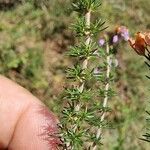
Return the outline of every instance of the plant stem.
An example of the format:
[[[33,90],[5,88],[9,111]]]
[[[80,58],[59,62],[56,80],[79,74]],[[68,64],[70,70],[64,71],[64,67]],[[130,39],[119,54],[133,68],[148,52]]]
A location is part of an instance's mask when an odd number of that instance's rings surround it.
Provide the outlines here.
[[[90,9],[85,15],[86,28],[90,28],[91,13]],[[88,46],[89,45],[91,40],[90,33],[91,32],[87,32],[86,35],[87,35],[86,38],[85,44]],[[88,59],[90,58],[86,58],[83,62],[82,65],[82,69],[87,69],[88,65]],[[81,93],[83,92],[85,84],[85,81],[82,81],[80,86],[79,89]],[[77,105],[75,108],[76,111],[79,111],[81,106],[80,107],[81,104],[80,103],[78,104]]]
[[[85,15],[86,28],[90,28],[91,13],[91,11],[88,11]],[[91,32],[87,32],[86,34],[87,36],[86,35],[86,40],[85,43],[87,47],[89,45],[91,40],[90,33]],[[82,69],[87,69],[88,65],[88,59],[90,58],[86,58],[83,62],[82,65]],[[80,92],[82,93],[84,89],[85,84],[85,80],[84,82],[83,80],[79,88]],[[82,104],[79,103],[75,108],[76,111],[79,111],[81,106],[80,105]]]
[[[106,47],[107,59],[106,57],[107,61],[107,69],[106,74],[107,82],[105,86],[105,95],[103,103],[103,108],[105,109],[107,107],[108,97],[108,92],[110,85],[109,80],[110,76],[111,66],[110,62],[111,60],[109,52],[109,46],[107,43]],[[101,136],[102,132],[102,124],[98,130],[97,129],[96,137],[97,139]],[[105,118],[106,113],[104,109],[102,116],[101,117],[101,122],[103,122]],[[94,150],[98,149],[97,148],[97,145],[95,145],[93,149]]]
[[[90,28],[91,15],[91,11],[89,10],[85,15],[86,28]],[[87,35],[86,38],[85,44],[88,46],[90,44],[91,38],[89,30],[86,34]],[[83,62],[82,65],[82,69],[87,69],[88,63],[88,59],[90,58],[86,58]],[[84,87],[85,83],[84,80],[81,84],[80,88],[79,86],[80,92],[83,92]]]
[[[85,15],[86,28],[90,28],[91,13],[91,11],[88,11]],[[86,34],[87,36],[86,35],[86,40],[85,43],[87,47],[89,45],[91,40],[90,33],[91,32],[87,32]],[[88,59],[90,58],[86,58],[83,62],[82,65],[82,69],[84,69],[82,70],[87,69],[88,65]],[[84,79],[83,81],[82,79],[81,84],[79,87],[80,92],[82,93],[84,89],[85,83]],[[75,111],[78,112],[79,112],[81,107],[81,103],[79,102],[75,107]],[[76,123],[73,127],[74,132],[78,131],[77,130],[78,125],[77,127]],[[70,143],[67,143],[67,147],[70,146]],[[73,150],[74,147],[73,146],[69,149]]]

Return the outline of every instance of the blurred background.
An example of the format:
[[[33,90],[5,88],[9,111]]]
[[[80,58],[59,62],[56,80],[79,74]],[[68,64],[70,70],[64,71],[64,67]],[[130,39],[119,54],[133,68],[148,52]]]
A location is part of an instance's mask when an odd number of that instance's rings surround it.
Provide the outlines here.
[[[59,116],[63,106],[63,103],[61,99],[61,94],[63,91],[63,87],[68,84],[65,77],[65,69],[73,63],[66,55],[70,45],[74,45],[76,40],[74,34],[70,31],[69,26],[74,22],[75,14],[71,9],[71,0],[0,0],[0,73],[10,78],[29,90],[49,107],[53,111]],[[144,58],[139,56],[124,42],[118,46],[118,51],[116,58],[118,59],[119,65],[116,70],[116,77],[114,85],[117,94],[113,99],[109,101],[109,105],[112,109],[111,114],[107,118],[114,125],[109,129],[104,129],[103,144],[102,149],[107,150],[149,150],[150,148],[149,144],[138,139],[145,133],[145,121],[146,115],[145,111],[150,101],[149,82],[146,78],[145,75],[149,74],[148,69],[144,63]],[[150,29],[150,0],[102,0],[102,5],[95,15],[99,18],[103,19],[109,27],[105,32],[112,32],[119,25],[124,25],[128,27],[131,35],[133,36],[138,31],[145,31]]]

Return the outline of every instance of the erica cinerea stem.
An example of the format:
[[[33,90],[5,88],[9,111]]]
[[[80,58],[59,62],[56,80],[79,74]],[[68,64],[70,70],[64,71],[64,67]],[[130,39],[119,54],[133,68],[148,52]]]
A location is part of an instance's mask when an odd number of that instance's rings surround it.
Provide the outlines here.
[[[91,11],[89,10],[85,15],[85,21],[87,30],[88,29],[90,28],[91,15]],[[91,38],[89,30],[86,34],[87,36],[86,35],[86,40],[85,43],[87,47],[90,43],[91,39]],[[82,67],[82,69],[87,69],[88,63],[88,59],[90,58],[86,58],[83,62]],[[84,86],[85,84],[84,80],[81,84],[80,89],[79,87],[81,93],[82,91],[83,93]]]
[[[91,15],[91,11],[88,11],[85,15],[85,21],[87,30],[88,29],[90,29],[90,25]],[[86,39],[85,43],[87,47],[89,45],[91,40],[90,34],[89,30],[88,32],[84,34],[88,35],[85,37]],[[86,70],[88,66],[88,59],[90,58],[85,58],[85,60],[83,60],[82,66],[81,66],[83,70]],[[82,93],[84,89],[85,83],[84,79],[83,81],[82,79],[81,84],[79,87],[80,92]],[[75,110],[77,112],[79,112],[80,111],[81,103],[80,102],[76,105]],[[74,127],[74,132],[76,132],[78,126],[76,124]]]
[[[107,42],[106,46],[106,50],[107,58],[106,56],[107,65],[106,78],[105,93],[104,99],[103,102],[103,106],[102,104],[103,108],[103,112],[101,118],[101,122],[103,122],[105,118],[106,113],[105,108],[107,107],[108,97],[108,93],[110,85],[109,81],[111,69],[111,60],[109,46]],[[96,138],[99,139],[101,137],[102,133],[102,124],[98,130],[97,129]],[[97,148],[97,145],[95,145],[93,149],[94,150],[98,149]]]
[[[106,76],[107,82],[105,86],[105,95],[103,103],[103,108],[105,109],[107,106],[108,96],[109,86],[110,86],[109,82],[111,67],[111,60],[109,52],[109,46],[107,43],[106,47],[107,59],[106,57],[107,61],[107,69]],[[104,111],[101,117],[101,122],[103,122],[105,117],[105,113],[106,115],[105,111]],[[96,135],[98,136],[101,136],[101,129],[100,131],[100,135]]]
[[[79,37],[79,43],[74,46],[70,48],[69,56],[76,58],[76,64],[72,67],[67,69],[67,78],[73,83],[72,87],[66,88],[64,92],[64,99],[68,100],[68,106],[63,108],[62,114],[63,113],[61,125],[62,123],[61,134],[63,144],[62,145],[66,150],[87,149],[91,149],[91,145],[99,145],[101,144],[100,140],[95,138],[96,136],[96,132],[92,132],[99,128],[101,123],[101,115],[97,115],[103,111],[99,111],[99,106],[100,104],[98,100],[95,101],[95,99],[99,94],[99,90],[95,89],[95,85],[99,85],[97,84],[102,81],[95,76],[93,70],[98,66],[92,61],[88,61],[92,58],[96,60],[99,55],[94,54],[95,50],[98,50],[98,46],[93,41],[92,37],[97,35],[97,31],[98,33],[102,27],[104,23],[98,20],[94,23],[91,22],[91,12],[93,12],[100,6],[99,1],[91,0],[79,0],[74,2],[72,5],[75,11],[79,13],[76,24],[73,24],[73,28],[75,31],[77,37]],[[91,82],[96,83],[90,85]],[[102,89],[104,92],[106,90]]]

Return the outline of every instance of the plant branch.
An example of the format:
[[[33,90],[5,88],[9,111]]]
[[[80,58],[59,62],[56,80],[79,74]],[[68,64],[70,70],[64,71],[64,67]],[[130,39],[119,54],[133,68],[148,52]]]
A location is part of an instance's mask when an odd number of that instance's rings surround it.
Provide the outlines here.
[[[106,57],[107,61],[107,69],[106,74],[107,82],[105,86],[105,95],[103,103],[103,109],[104,109],[103,113],[101,117],[101,122],[103,122],[105,118],[106,113],[105,110],[106,106],[107,108],[108,97],[108,93],[110,85],[109,81],[111,69],[111,63],[110,65],[111,58],[109,52],[109,46],[107,43],[106,47],[107,59]],[[102,124],[99,129],[97,131],[96,138],[99,139],[101,137],[102,133]],[[98,149],[97,148],[97,145],[95,145],[93,149],[94,150]]]
[[[85,15],[86,28],[88,28],[86,29],[90,28],[91,15],[91,11],[89,10]],[[90,32],[88,32],[87,31],[86,36],[87,34],[85,44],[88,46],[90,43],[91,39]],[[86,58],[83,62],[82,65],[82,69],[87,69],[88,63],[88,59],[90,58]],[[84,87],[85,83],[84,80],[81,84],[80,89],[79,87],[81,93],[82,92],[83,92]]]
[[[88,28],[86,29],[90,28],[91,13],[91,11],[88,11],[85,15],[86,28]],[[86,34],[87,36],[86,35],[86,40],[85,43],[87,47],[89,45],[91,40],[90,33],[91,32],[87,32]],[[83,70],[87,69],[88,65],[88,59],[90,58],[86,58],[83,62],[82,64],[82,68]],[[85,84],[85,81],[82,81],[80,86],[79,89],[81,93],[83,92]],[[75,107],[75,111],[78,112],[80,111],[81,103],[79,102]],[[74,125],[73,130],[74,128],[74,132],[76,132],[77,128],[77,125]]]

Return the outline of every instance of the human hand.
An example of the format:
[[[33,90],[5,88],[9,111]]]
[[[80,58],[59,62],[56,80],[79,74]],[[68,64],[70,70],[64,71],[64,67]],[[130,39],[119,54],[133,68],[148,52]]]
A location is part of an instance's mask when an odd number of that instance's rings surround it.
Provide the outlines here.
[[[59,140],[55,136],[56,131],[57,133],[57,125],[58,121],[54,114],[47,109],[42,102],[32,95],[26,90],[25,89],[6,78],[2,76],[0,76],[0,150],[6,149],[11,150],[55,150],[58,144]]]

